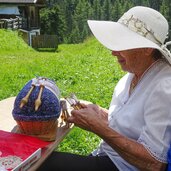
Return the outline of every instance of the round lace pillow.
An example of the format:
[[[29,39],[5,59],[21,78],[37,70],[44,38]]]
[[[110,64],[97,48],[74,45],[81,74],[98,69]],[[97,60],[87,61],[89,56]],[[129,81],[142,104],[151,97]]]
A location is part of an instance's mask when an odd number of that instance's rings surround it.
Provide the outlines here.
[[[14,119],[16,120],[19,127],[23,133],[34,135],[42,134],[46,134],[56,123],[56,121],[59,116],[61,111],[60,100],[59,98],[60,94],[59,89],[55,83],[51,80],[47,78],[39,77],[38,78],[34,78],[27,83],[19,93],[16,98],[14,103],[14,107],[12,113]]]

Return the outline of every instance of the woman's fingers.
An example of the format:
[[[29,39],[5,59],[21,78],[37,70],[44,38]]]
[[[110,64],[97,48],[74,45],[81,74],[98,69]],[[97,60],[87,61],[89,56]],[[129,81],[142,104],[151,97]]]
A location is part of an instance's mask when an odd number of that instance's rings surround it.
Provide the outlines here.
[[[74,123],[75,118],[72,116],[71,116],[67,118],[67,122],[72,123]]]

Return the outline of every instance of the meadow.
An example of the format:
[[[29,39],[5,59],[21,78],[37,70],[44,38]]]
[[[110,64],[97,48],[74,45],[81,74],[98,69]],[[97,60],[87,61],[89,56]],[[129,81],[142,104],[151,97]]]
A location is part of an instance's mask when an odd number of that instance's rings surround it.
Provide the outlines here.
[[[31,48],[18,36],[17,32],[8,31],[0,29],[0,100],[17,95],[21,89],[28,81],[36,76],[42,76],[47,77],[55,81],[61,92],[61,97],[67,96],[71,93],[75,93],[79,99],[90,101],[93,103],[100,105],[105,108],[109,107],[110,102],[114,88],[118,80],[123,76],[124,72],[121,71],[120,67],[117,63],[116,59],[112,56],[110,51],[105,48],[93,37],[88,38],[84,43],[78,44],[60,44],[56,52],[43,52],[37,51]],[[96,147],[100,140],[99,137],[91,133],[80,129],[80,128],[75,127],[67,136],[59,146],[57,150],[62,151],[67,151],[78,154],[88,154]]]

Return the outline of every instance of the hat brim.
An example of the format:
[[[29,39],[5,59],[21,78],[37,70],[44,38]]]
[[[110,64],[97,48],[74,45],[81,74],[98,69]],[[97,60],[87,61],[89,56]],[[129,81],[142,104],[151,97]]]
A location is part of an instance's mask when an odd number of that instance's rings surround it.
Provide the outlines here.
[[[125,26],[117,22],[108,21],[104,21],[88,20],[88,24],[92,32],[99,42],[109,49],[115,51],[120,51],[132,49],[141,48],[151,48],[158,49],[166,58],[167,60],[167,57],[165,53],[161,48],[160,46],[146,38],[131,30]]]

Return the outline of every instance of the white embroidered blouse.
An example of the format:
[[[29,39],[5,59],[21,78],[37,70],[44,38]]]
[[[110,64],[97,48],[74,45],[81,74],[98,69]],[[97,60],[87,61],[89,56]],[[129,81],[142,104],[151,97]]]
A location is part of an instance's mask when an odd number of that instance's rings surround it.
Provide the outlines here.
[[[151,67],[143,77],[137,86],[136,86],[131,95],[129,95],[129,90],[132,79],[134,75],[130,73],[127,74],[120,80],[115,88],[113,96],[109,110],[109,126],[119,133],[125,136],[134,140],[143,145],[154,158],[162,162],[167,163],[167,154],[171,141],[171,66],[164,61],[161,60]],[[131,165],[117,154],[108,144],[102,141],[99,146],[92,154],[95,155],[108,155],[110,158],[120,171],[137,171],[138,169]]]

